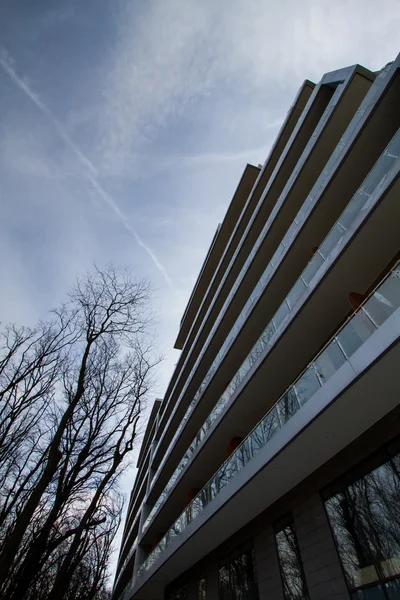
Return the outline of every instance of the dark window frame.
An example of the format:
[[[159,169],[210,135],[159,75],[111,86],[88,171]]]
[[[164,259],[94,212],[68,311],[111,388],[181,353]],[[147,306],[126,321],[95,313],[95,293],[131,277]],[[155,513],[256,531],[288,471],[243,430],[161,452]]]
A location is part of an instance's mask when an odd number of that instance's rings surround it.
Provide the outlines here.
[[[380,588],[384,597],[390,599],[385,589],[385,585],[393,581],[400,581],[400,574],[385,577],[381,577],[380,570],[374,562],[372,566],[374,566],[378,577],[376,581],[352,587],[348,580],[339,549],[335,534],[329,515],[327,508],[327,502],[341,493],[345,493],[351,486],[364,478],[375,470],[390,462],[396,457],[400,455],[400,436],[397,436],[382,447],[359,462],[345,473],[340,476],[320,491],[320,495],[329,526],[336,552],[346,585],[350,597],[354,597],[356,593],[373,588]]]
[[[237,559],[241,558],[247,554],[250,554],[252,558],[253,582],[257,599],[260,600],[259,591],[257,569],[254,545],[252,542],[247,542],[225,556],[218,564],[218,595],[219,599],[231,600],[235,596],[232,592],[232,582],[231,578],[232,566]],[[220,573],[223,568],[228,569],[228,588],[227,592],[222,590]]]
[[[310,598],[308,584],[305,572],[297,535],[296,529],[292,513],[288,513],[275,522],[273,530],[274,536],[274,542],[275,550],[279,566],[279,570],[283,596],[284,596],[285,600],[291,600],[286,597],[284,576],[281,559],[279,552],[277,540],[277,535],[289,527],[291,527],[293,531],[296,548],[299,559],[299,568],[303,586],[306,592],[305,598]]]

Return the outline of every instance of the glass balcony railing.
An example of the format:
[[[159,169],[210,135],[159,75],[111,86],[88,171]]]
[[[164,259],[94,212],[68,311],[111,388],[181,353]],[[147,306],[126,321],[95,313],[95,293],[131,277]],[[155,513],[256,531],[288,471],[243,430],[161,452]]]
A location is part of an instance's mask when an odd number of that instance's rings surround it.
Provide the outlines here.
[[[295,169],[288,181],[280,197],[260,233],[251,252],[241,270],[220,311],[196,361],[187,378],[183,389],[179,395],[176,406],[179,404],[209,344],[230,303],[235,296],[238,288],[252,261],[262,243],[286,196],[286,190],[292,186],[298,175],[298,169]],[[325,186],[327,173],[323,171],[306,201],[297,216],[299,220],[295,220],[263,275],[267,279],[264,283],[264,287],[275,269],[268,269],[271,265],[275,267],[285,247],[289,245],[303,221],[306,217],[316,191]],[[214,299],[218,297],[223,286],[227,275],[242,250],[242,243],[250,230],[258,208],[256,208],[229,263],[222,281],[214,295]],[[335,93],[326,108],[321,118],[318,126],[321,131],[326,123],[327,123],[345,86],[341,83],[337,87]],[[297,165],[300,168],[317,139],[318,135],[314,132],[306,146]],[[210,307],[202,321],[202,326],[207,322],[212,306]],[[258,207],[263,203],[267,190],[264,191],[258,203]],[[342,141],[337,145],[337,149],[341,152],[344,146]],[[169,394],[169,398],[174,394],[176,383]],[[187,357],[180,370],[181,373],[188,361]],[[212,374],[207,382],[202,383],[203,391],[211,378]],[[235,334],[230,341],[234,341]],[[362,113],[357,112],[360,118]],[[222,362],[220,356],[218,363]],[[236,325],[240,319],[239,315]],[[245,307],[241,313],[245,312]]]
[[[286,391],[272,408],[224,463],[182,513],[159,543],[138,569],[138,578],[148,571],[171,543],[233,479],[271,439],[314,395],[340,368],[400,306],[400,268],[398,264],[386,277],[360,307],[344,324],[306,369]]]
[[[119,574],[115,582],[116,586],[125,569],[127,565],[131,559],[137,548],[138,537],[137,535],[132,544],[128,554],[125,559],[119,571]]]
[[[143,526],[143,531],[145,531],[198,446],[206,436],[214,422],[221,414],[232,396],[260,355],[273,344],[275,334],[288,315],[333,253],[342,244],[346,234],[360,214],[368,212],[371,204],[371,197],[373,193],[383,181],[400,155],[400,130],[399,130],[366,178],[308,264],[271,321],[267,326],[234,376],[194,439],[154,505]],[[199,389],[189,406],[171,442],[171,446],[178,437],[199,399],[203,391],[215,372],[242,325],[270,279],[274,267],[285,247],[290,244],[299,227],[305,218],[311,200],[309,197],[303,205],[296,218],[253,291]],[[157,476],[164,464],[163,460],[156,473]]]

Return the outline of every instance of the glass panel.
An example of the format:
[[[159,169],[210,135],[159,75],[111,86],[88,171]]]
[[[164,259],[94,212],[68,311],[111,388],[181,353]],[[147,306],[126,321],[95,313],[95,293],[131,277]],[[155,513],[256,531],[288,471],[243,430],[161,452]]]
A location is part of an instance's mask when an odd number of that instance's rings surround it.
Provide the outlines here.
[[[293,524],[290,524],[275,535],[281,573],[285,600],[299,600],[308,598],[308,592],[306,583],[303,572],[300,553]]]
[[[330,523],[332,527],[339,553],[348,583],[352,588],[373,583],[378,580],[378,575],[359,519],[347,490],[345,490],[327,501],[325,505]]]
[[[385,153],[379,160],[374,167],[367,177],[362,187],[363,191],[368,194],[371,195],[375,190],[389,171],[396,160],[396,157]]]
[[[343,352],[339,346],[336,340],[333,340],[314,362],[317,373],[323,383],[324,383],[346,362],[346,358]]]
[[[230,600],[230,585],[229,566],[225,565],[219,568],[219,596],[220,600]]]
[[[339,219],[340,224],[347,230],[350,228],[357,216],[361,211],[366,201],[366,196],[358,192],[353,196],[351,201],[345,210],[342,214]]]
[[[260,338],[264,346],[268,346],[271,338],[274,334],[276,330],[276,329],[273,323],[271,322],[265,329],[263,333]]]
[[[352,600],[388,600],[383,590],[382,586],[378,585],[355,591],[351,595]]]
[[[392,273],[379,287],[377,291],[373,295],[363,306],[365,311],[379,327],[400,305],[400,271],[397,270]]]
[[[243,594],[242,571],[242,557],[240,556],[231,561],[230,566],[230,586],[231,596],[232,600],[243,600]]]
[[[400,454],[347,487],[326,502],[327,512],[333,531],[346,577],[351,588],[356,588],[384,581],[400,574]],[[384,587],[390,597],[396,598],[399,590],[397,581]],[[354,597],[365,598],[363,591]],[[376,589],[378,594],[379,587],[370,589]]]
[[[324,262],[324,260],[318,252],[317,252],[310,261],[307,266],[304,270],[302,274],[302,278],[305,282],[307,286],[309,284]]]
[[[300,297],[303,292],[306,288],[306,286],[302,279],[298,279],[297,281],[289,293],[287,297],[287,301],[291,309],[292,309]]]
[[[296,390],[298,399],[301,405],[305,404],[315,393],[321,386],[321,385],[313,368],[309,367],[304,373],[294,386]]]
[[[271,263],[270,262],[264,271],[264,272],[261,278],[261,280],[264,286],[267,284],[270,278],[271,274],[274,269]]]
[[[358,515],[365,539],[367,541],[370,552],[382,578],[385,578],[400,574],[400,484],[398,467],[400,467],[400,461],[398,456],[394,461],[390,461],[370,473],[348,488],[354,508]]]
[[[273,266],[276,266],[285,249],[284,245],[281,243],[278,247],[275,253],[272,258],[271,262]]]
[[[286,301],[284,301],[278,310],[273,318],[274,326],[275,324],[276,329],[278,329],[280,325],[285,318],[289,313],[290,311]]]
[[[389,582],[388,582],[383,586],[389,599],[390,600],[397,600],[400,596],[400,579],[396,579]]]
[[[257,453],[260,449],[264,447],[265,444],[264,431],[262,424],[259,424],[254,430],[251,434],[251,440],[253,455]]]
[[[321,245],[319,249],[320,254],[326,259],[328,258],[333,250],[341,240],[345,232],[344,228],[337,223],[332,229]]]
[[[240,470],[251,460],[252,454],[251,443],[249,439],[247,439],[236,449],[235,455],[237,456],[238,468]]]
[[[206,600],[206,578],[202,578],[198,580],[197,589],[197,600]]]
[[[280,427],[280,423],[278,413],[276,407],[262,420],[261,426],[263,427],[265,443],[269,441]]]
[[[281,419],[282,425],[286,423],[297,411],[300,407],[294,388],[290,388],[281,399],[278,404],[279,415]]]
[[[343,329],[338,333],[337,337],[343,350],[348,358],[352,356],[357,349],[369,338],[376,329],[370,319],[361,311],[356,313]]]

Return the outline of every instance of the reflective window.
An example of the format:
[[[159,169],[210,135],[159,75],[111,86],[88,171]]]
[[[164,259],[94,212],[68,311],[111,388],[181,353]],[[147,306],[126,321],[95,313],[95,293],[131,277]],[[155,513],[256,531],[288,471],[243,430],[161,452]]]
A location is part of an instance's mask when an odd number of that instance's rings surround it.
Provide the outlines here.
[[[205,577],[203,577],[198,580],[197,585],[197,600],[206,600],[206,581]]]
[[[400,582],[394,578],[400,576],[400,454],[385,463],[344,488],[326,501],[325,505],[349,588],[354,591],[353,595],[354,599],[365,600],[400,598]]]
[[[256,576],[254,550],[250,549],[228,558],[219,568],[219,596],[220,600],[259,600]]]
[[[308,592],[295,530],[293,522],[289,522],[286,526],[276,532],[275,537],[278,556],[282,580],[284,596],[285,600],[297,600],[308,599]]]
[[[186,586],[181,588],[180,588],[169,593],[168,596],[168,600],[186,600],[187,596],[187,590]]]

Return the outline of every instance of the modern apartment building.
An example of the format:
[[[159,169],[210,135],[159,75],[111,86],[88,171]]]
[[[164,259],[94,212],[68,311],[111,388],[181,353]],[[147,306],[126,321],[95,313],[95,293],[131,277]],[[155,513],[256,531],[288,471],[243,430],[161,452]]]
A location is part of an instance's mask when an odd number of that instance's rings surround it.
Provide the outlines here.
[[[175,345],[182,352],[163,400],[154,402],[138,460],[138,472],[130,500],[114,587],[114,599],[233,600],[279,600],[322,599],[393,600],[400,595],[400,57],[376,73],[356,65],[325,74],[317,85],[307,80],[300,89],[263,167],[246,166],[225,217],[216,233],[183,316]]]

